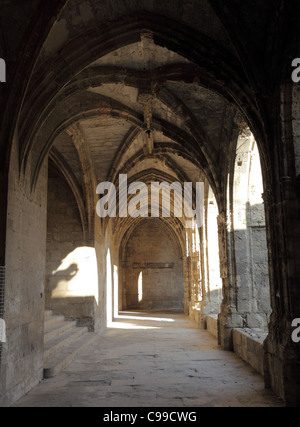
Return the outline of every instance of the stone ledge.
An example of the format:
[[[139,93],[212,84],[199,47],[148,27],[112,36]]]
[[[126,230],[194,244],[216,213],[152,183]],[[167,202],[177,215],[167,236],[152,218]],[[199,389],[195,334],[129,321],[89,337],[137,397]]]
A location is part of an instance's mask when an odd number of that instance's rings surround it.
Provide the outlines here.
[[[210,316],[206,316],[206,327],[209,332],[218,340],[218,316],[216,315],[208,315]]]
[[[263,368],[264,354],[263,343],[267,336],[267,332],[266,332],[261,329],[257,329],[243,328],[245,329],[234,328],[232,330],[233,350],[237,355],[254,369],[261,375],[264,376],[264,366]],[[206,329],[218,340],[218,315],[210,315],[205,318]]]
[[[242,359],[256,370],[260,375],[264,376],[264,369],[263,364],[264,356],[263,343],[266,337],[267,337],[267,333],[262,330],[256,329],[250,329],[233,329],[232,333],[233,337],[233,349],[236,354]]]

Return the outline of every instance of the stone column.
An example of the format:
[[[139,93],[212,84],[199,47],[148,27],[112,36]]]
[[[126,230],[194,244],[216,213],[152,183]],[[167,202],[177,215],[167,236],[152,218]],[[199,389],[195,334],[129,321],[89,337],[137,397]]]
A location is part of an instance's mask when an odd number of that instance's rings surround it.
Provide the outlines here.
[[[190,275],[190,267],[191,261],[190,256],[188,256],[184,255],[183,263],[184,267],[184,295],[183,306],[185,315],[189,316],[190,299],[191,301],[190,290],[190,282],[191,284]]]
[[[6,173],[0,175],[0,321],[4,319],[5,290],[5,268],[6,246],[6,236],[7,214],[7,205],[8,183],[8,177]],[[1,365],[3,349],[4,344],[0,341],[0,407],[3,398],[5,383],[3,379],[4,369],[1,369]]]
[[[223,283],[223,300],[221,306],[221,311],[218,317],[218,331],[219,335],[218,339],[219,343],[223,349],[231,351],[233,349],[232,336],[232,328],[239,328],[243,327],[243,318],[237,313],[236,304],[234,280],[235,280],[234,276],[233,267],[229,260],[229,256],[231,252],[230,238],[231,236],[226,219],[226,215],[223,211],[217,218],[218,226],[219,242],[220,264],[220,272]]]
[[[299,206],[295,189],[294,180],[289,177],[282,177],[281,182],[281,200],[276,202],[274,189],[266,193],[265,197],[268,207],[268,233],[270,254],[271,296],[272,313],[269,325],[269,334],[264,344],[265,354],[264,366],[266,387],[271,387],[273,391],[286,401],[288,406],[300,406],[300,343],[294,343],[292,339],[292,321],[300,316],[300,270],[299,261],[300,239]]]
[[[201,296],[201,301],[199,301],[200,309],[198,320],[198,325],[200,329],[205,329],[205,315],[206,315],[205,311],[207,295],[206,284],[206,273],[205,266],[206,268],[205,262],[206,248],[204,242],[204,224],[202,228],[198,228],[197,232],[199,233],[200,245],[200,250],[199,259],[200,267],[198,277],[199,275],[199,287],[198,292]]]

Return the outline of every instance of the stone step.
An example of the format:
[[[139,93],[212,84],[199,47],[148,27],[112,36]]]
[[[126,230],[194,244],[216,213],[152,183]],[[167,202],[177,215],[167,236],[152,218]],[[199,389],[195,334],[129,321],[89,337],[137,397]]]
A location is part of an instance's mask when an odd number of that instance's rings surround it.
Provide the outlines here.
[[[44,343],[45,345],[50,341],[56,338],[60,337],[69,331],[76,328],[76,322],[72,321],[60,320],[59,322],[57,321],[52,324],[50,324],[45,322],[44,339]]]
[[[60,325],[61,323],[65,321],[65,317],[63,316],[54,315],[47,317],[44,322],[45,329],[44,327],[45,333],[46,333],[51,330]]]
[[[88,332],[77,339],[73,341],[68,345],[61,348],[59,352],[54,356],[49,359],[44,361],[44,378],[47,379],[51,378],[55,376],[69,365],[75,358],[85,347],[89,345],[98,338],[97,334],[92,332],[88,333]]]
[[[75,321],[71,321],[65,320],[65,316],[55,315],[49,310],[45,311],[44,332],[44,379],[52,378],[69,365],[83,348],[93,342],[98,336],[96,333],[89,333],[87,327],[77,327]]]
[[[85,327],[75,327],[77,328],[72,328],[63,334],[50,340],[49,340],[45,343],[44,350],[44,360],[48,360],[52,357],[57,353],[61,351],[62,348],[72,343],[72,342],[88,332],[88,329]]]
[[[46,320],[53,315],[53,314],[52,310],[45,310],[44,315],[45,320]]]

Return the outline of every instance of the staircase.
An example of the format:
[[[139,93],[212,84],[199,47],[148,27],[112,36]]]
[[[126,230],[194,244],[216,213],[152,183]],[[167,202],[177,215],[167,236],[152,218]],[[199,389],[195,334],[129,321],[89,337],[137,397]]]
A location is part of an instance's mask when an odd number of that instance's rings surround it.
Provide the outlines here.
[[[57,315],[53,315],[52,311],[47,310],[45,313],[44,340],[44,378],[47,379],[55,376],[69,365],[73,361],[80,351],[93,342],[98,336],[96,333],[88,332],[88,328],[84,327],[77,327],[75,321],[66,321],[64,316]]]

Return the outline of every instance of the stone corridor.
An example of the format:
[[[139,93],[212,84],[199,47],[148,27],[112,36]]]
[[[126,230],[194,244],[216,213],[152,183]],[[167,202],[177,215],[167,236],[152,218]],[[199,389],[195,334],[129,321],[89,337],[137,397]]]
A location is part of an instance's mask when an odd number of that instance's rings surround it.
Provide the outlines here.
[[[122,312],[114,323],[92,344],[79,354],[76,360],[55,378],[43,381],[28,394],[12,406],[17,407],[191,407],[280,407],[284,404],[269,391],[265,389],[263,379],[233,353],[221,350],[214,338],[209,332],[197,329],[195,323],[179,312],[166,312]]]

